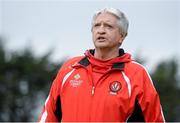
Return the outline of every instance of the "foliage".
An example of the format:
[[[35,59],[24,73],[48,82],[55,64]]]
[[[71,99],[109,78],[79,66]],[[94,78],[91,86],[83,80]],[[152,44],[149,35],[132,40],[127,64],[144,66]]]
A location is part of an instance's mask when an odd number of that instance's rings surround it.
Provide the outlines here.
[[[180,113],[180,89],[178,86],[180,82],[179,80],[180,78],[178,74],[178,71],[180,68],[179,68],[177,60],[173,59],[171,60],[162,62],[158,65],[156,69],[152,74],[152,78],[154,81],[155,86],[160,96],[161,101],[165,117],[166,121],[180,121],[179,116],[178,116]]]
[[[35,111],[31,109],[36,109],[38,104],[38,100],[42,100],[40,98],[45,96],[48,92],[50,85],[56,74],[61,65],[62,64],[51,63],[49,59],[50,55],[50,52],[45,55],[41,57],[35,57],[30,49],[25,49],[24,52],[19,53],[17,52],[12,53],[8,54],[5,51],[3,47],[2,41],[0,41],[0,100],[1,98],[0,105],[0,121],[32,121],[32,119],[34,112]]]

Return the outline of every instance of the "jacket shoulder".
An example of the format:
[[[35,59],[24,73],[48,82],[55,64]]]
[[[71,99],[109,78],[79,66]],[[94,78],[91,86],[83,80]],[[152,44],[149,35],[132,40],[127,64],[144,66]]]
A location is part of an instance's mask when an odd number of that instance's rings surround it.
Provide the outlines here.
[[[135,61],[130,61],[132,62],[128,62],[126,66],[126,69],[130,69],[133,70],[131,71],[142,70],[146,68],[141,64]]]
[[[125,65],[125,74],[126,72],[129,76],[133,77],[132,76],[138,73],[142,73],[147,72],[148,73],[146,68],[141,64],[137,62],[133,61],[129,62]]]
[[[73,65],[79,62],[83,57],[84,56],[76,56],[78,57],[74,57],[69,59],[63,63],[63,64],[59,70],[56,76],[56,78],[58,81],[63,79],[64,76],[69,72],[73,70],[72,65]]]
[[[78,63],[83,57],[84,59],[84,56],[79,56],[71,58],[64,62],[59,71],[59,72],[63,73],[62,72],[68,71],[67,72],[71,70],[72,70],[72,65],[74,65]]]
[[[74,57],[69,59],[65,62],[64,63],[62,67],[72,66],[73,65],[77,63],[83,58],[85,57],[83,56],[76,56],[78,57]]]

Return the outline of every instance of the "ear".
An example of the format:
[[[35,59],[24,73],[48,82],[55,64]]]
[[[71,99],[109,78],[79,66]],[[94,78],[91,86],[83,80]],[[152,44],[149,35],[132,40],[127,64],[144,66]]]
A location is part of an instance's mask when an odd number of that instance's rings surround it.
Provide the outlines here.
[[[122,44],[124,40],[127,35],[127,33],[121,33],[121,39],[119,41],[120,44]]]

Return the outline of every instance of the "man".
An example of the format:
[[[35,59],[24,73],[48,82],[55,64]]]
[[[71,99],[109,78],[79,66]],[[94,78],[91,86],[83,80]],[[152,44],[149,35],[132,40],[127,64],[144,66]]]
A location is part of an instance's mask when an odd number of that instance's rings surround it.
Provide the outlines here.
[[[62,66],[53,83],[48,97],[46,101],[41,115],[39,119],[40,122],[57,121],[67,122],[68,121],[86,121],[114,122],[135,121],[160,122],[164,121],[164,119],[160,103],[160,100],[149,75],[145,68],[131,59],[131,55],[124,52],[124,50],[119,48],[127,35],[128,25],[128,20],[122,12],[116,9],[110,8],[106,8],[99,11],[94,15],[92,23],[92,35],[95,48],[87,51],[84,56],[76,57],[69,60]]]

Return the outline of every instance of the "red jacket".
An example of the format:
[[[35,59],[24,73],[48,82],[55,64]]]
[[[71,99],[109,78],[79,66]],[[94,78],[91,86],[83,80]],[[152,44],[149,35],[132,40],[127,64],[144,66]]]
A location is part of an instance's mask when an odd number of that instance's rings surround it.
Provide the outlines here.
[[[107,68],[107,69],[102,71],[102,73],[98,75],[97,79],[94,79],[93,68],[95,66],[99,66],[100,69],[104,69],[100,67],[103,63],[92,57],[93,49],[84,55],[86,56],[71,58],[73,59],[69,60],[63,65],[58,73],[56,78],[53,83],[51,88],[50,93],[45,103],[44,108],[41,115],[39,119],[40,122],[56,121],[60,121],[64,122],[69,121],[101,121],[99,122],[107,121],[112,122],[137,121],[160,122],[164,121],[164,119],[160,103],[159,97],[155,89],[152,81],[148,73],[145,68],[141,65],[137,63],[132,60],[130,55],[120,50],[120,56],[104,63]],[[94,80],[97,82],[92,82]]]

